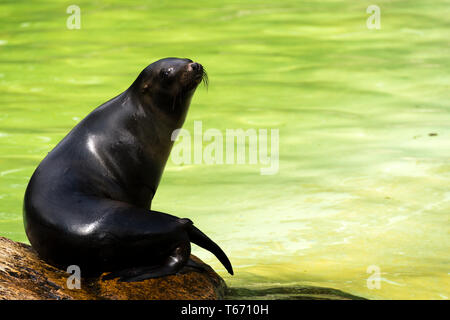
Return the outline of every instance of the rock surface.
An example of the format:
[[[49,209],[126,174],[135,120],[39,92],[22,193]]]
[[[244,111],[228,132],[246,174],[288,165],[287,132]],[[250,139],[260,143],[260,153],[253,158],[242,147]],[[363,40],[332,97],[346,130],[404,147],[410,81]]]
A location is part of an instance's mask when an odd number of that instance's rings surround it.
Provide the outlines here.
[[[304,300],[352,300],[361,298],[335,289],[306,286],[250,289],[246,288],[227,288],[223,279],[213,271],[214,270],[193,255],[192,259],[203,264],[208,271],[203,273],[193,272],[160,278],[131,283],[119,282],[115,279],[111,280],[102,280],[98,278],[81,278],[81,289],[68,289],[67,284],[69,274],[48,264],[41,260],[30,246],[0,237],[0,299],[15,300],[136,300],[214,300],[218,299],[251,300],[255,299],[268,300]]]
[[[360,297],[346,293],[340,290],[325,287],[303,286],[295,286],[293,287],[279,287],[255,289],[241,288],[232,288],[228,289],[225,299],[238,300],[365,300],[365,298]]]
[[[207,265],[203,264],[208,271],[202,273],[192,272],[155,279],[149,279],[144,281],[131,283],[119,282],[115,279],[111,280],[99,280],[101,278],[81,279],[81,289],[68,289],[67,284],[67,278],[72,275],[43,262],[29,245],[12,241],[0,236],[0,299],[19,300],[59,300],[63,299],[74,300],[177,300],[203,300],[224,299],[226,288],[225,281]],[[197,257],[191,256],[195,261],[203,263]]]

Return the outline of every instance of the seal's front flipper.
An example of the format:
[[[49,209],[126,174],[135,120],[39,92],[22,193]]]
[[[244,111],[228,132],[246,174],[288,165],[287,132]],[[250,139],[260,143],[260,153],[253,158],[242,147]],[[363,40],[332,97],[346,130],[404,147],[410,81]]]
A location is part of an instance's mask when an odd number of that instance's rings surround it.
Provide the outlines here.
[[[199,229],[192,225],[188,230],[190,241],[203,248],[213,253],[224,266],[228,272],[232,275],[234,274],[232,266],[228,258],[221,248],[202,232]]]

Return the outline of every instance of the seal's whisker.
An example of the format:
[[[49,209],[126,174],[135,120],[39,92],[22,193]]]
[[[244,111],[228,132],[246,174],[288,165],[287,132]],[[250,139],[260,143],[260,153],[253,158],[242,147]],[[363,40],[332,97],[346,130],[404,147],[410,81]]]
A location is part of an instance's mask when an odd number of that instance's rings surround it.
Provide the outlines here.
[[[202,81],[205,87],[208,89],[209,83],[209,81],[207,73],[205,69],[206,68],[203,68]]]

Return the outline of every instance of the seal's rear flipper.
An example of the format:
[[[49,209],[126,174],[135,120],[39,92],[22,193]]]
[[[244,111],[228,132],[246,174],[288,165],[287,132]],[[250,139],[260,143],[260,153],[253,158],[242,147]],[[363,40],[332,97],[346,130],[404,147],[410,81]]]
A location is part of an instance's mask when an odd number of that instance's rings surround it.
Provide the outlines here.
[[[184,274],[192,272],[202,273],[209,272],[213,271],[213,269],[207,265],[199,263],[190,258],[180,271],[178,271],[178,274]]]
[[[228,258],[221,248],[215,243],[207,236],[197,228],[192,225],[188,228],[188,232],[190,241],[203,248],[213,253],[224,266],[228,272],[232,275],[234,274],[232,266]]]
[[[185,266],[190,256],[190,241],[177,247],[167,259],[160,265],[146,266],[133,267],[112,272],[104,276],[101,280],[108,280],[118,278],[120,282],[135,282],[153,278],[157,278],[175,274]]]
[[[102,278],[102,280],[109,280],[119,278],[118,282],[134,282],[141,281],[152,278],[156,278],[174,274],[177,273],[172,270],[168,269],[164,266],[147,266],[145,267],[136,267],[125,269],[118,271],[109,273]]]

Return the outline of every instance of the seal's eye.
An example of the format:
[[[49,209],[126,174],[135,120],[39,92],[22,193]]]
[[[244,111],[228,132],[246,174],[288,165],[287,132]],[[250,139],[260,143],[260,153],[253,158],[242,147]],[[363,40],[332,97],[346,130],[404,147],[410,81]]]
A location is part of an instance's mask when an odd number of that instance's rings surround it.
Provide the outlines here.
[[[164,79],[170,78],[168,77],[172,74],[173,70],[173,67],[172,67],[165,69],[161,69],[160,73],[160,77]]]

